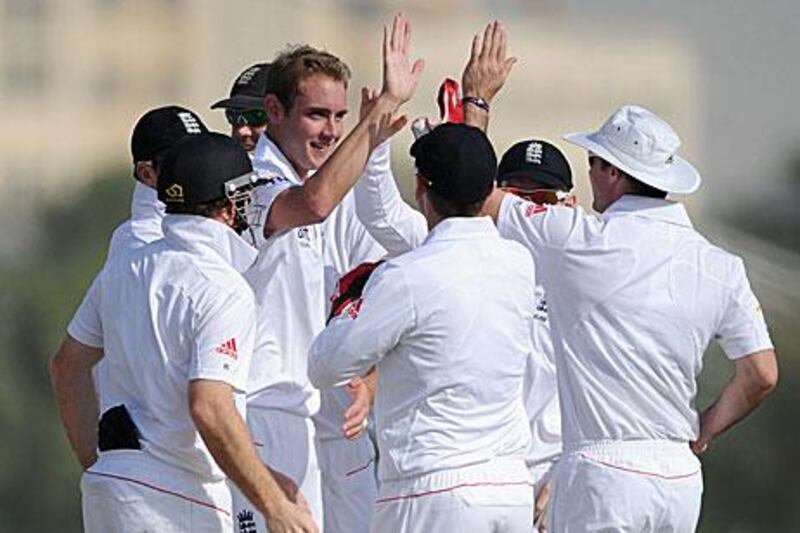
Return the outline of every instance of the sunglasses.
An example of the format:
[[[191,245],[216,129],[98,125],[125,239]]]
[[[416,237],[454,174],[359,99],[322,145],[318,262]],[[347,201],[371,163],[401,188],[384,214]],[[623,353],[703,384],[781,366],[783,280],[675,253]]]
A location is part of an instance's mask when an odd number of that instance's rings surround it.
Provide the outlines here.
[[[244,126],[248,126],[259,127],[265,125],[267,121],[267,114],[265,110],[259,109],[242,110],[226,109],[225,114],[227,120],[230,125],[239,127]]]
[[[570,193],[561,190],[545,189],[536,189],[528,190],[515,187],[506,186],[501,188],[502,190],[537,204],[546,204],[553,205],[562,203],[569,198]]]

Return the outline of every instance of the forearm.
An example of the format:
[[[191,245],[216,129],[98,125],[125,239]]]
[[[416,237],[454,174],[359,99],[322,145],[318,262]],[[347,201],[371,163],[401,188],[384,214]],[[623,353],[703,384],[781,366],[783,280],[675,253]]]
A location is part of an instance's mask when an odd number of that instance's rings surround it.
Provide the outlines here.
[[[189,391],[192,396],[192,416],[200,434],[214,459],[223,471],[236,485],[261,513],[268,517],[275,515],[279,507],[289,501],[269,470],[261,461],[257,453],[246,425],[234,407],[232,398],[200,399],[206,391],[197,390],[208,384],[194,381]]]
[[[377,385],[378,381],[377,368],[376,366],[372,366],[364,377],[363,379],[365,384],[369,390],[371,395],[372,403],[374,403],[374,399],[376,395],[377,391]]]
[[[464,102],[464,124],[475,127],[488,134],[489,112],[473,104]],[[465,95],[472,94],[465,91]]]
[[[310,210],[324,219],[337,206],[359,178],[373,149],[384,140],[377,135],[381,125],[390,121],[397,104],[389,96],[380,96],[370,111],[358,124],[331,156],[313,176],[304,182],[303,191]]]
[[[756,359],[757,365],[750,364],[746,367],[742,364],[737,363],[737,369],[735,374],[724,388],[715,403],[701,415],[700,424],[700,435],[695,447],[697,452],[702,452],[711,441],[752,412],[774,390],[777,380],[777,369],[774,352],[767,351],[747,357]]]
[[[69,345],[77,342],[67,339],[50,363],[51,380],[61,420],[74,453],[84,470],[89,467],[97,460],[97,438],[99,413],[92,375],[92,367],[94,360],[75,355]]]

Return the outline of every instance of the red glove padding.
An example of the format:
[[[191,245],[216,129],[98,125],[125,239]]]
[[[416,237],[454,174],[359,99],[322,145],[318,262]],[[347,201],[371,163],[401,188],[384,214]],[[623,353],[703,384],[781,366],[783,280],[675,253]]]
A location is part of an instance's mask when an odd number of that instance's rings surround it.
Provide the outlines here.
[[[331,299],[332,304],[330,313],[326,323],[328,323],[334,318],[338,316],[352,303],[360,299],[364,288],[370,276],[375,269],[385,261],[381,260],[376,262],[366,262],[361,264],[346,274],[338,281],[336,290]]]
[[[441,123],[463,123],[464,117],[463,105],[460,94],[460,86],[458,82],[450,78],[445,78],[440,87],[437,99],[437,103],[439,108]]]

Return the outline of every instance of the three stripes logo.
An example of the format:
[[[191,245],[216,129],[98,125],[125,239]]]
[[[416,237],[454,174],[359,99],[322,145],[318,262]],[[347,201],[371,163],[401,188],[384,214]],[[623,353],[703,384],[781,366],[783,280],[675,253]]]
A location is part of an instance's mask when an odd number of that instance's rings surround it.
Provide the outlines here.
[[[238,357],[235,338],[232,338],[223,342],[213,350],[216,354],[224,355],[236,360]]]

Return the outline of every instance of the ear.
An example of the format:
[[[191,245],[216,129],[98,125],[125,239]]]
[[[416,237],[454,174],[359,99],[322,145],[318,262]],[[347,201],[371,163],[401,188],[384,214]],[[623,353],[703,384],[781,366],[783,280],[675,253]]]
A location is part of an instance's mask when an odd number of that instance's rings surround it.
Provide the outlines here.
[[[577,205],[577,198],[574,194],[570,194],[564,201],[564,205],[568,207],[573,208]]]
[[[280,122],[285,117],[287,113],[283,105],[275,94],[267,94],[264,99],[265,109],[267,111],[268,123],[273,124]]]
[[[158,176],[151,161],[140,161],[136,162],[134,172],[137,180],[143,184],[156,190],[158,181]]]

